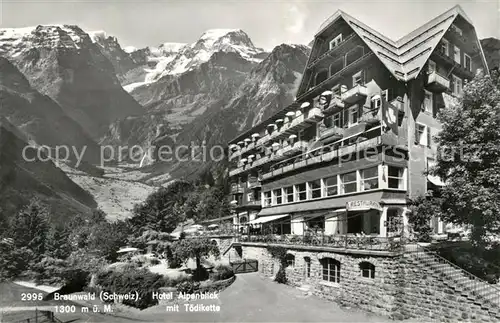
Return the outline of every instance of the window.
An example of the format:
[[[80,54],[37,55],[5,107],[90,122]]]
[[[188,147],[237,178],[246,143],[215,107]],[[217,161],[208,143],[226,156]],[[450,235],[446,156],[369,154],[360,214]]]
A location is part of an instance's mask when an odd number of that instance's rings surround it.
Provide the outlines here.
[[[404,189],[404,177],[403,179],[404,170],[401,168],[393,166],[388,166],[388,186],[389,188],[398,189]]]
[[[431,60],[429,60],[428,63],[427,68],[428,66],[428,73],[436,72],[437,71],[437,67],[435,62]]]
[[[452,93],[456,95],[461,95],[462,93],[462,79],[454,75],[452,75],[452,80],[451,85],[452,89]]]
[[[371,100],[371,109],[373,110],[377,110],[381,107],[382,103],[380,95],[374,95]]]
[[[287,268],[288,267],[292,267],[292,269],[295,265],[295,256],[291,254],[287,254],[286,257]]]
[[[454,24],[452,24],[450,28],[452,30],[461,36],[463,36],[463,31]]]
[[[363,261],[359,265],[361,276],[364,277],[374,279],[375,277],[375,267],[372,263]]]
[[[341,175],[342,191],[342,193],[349,193],[356,192],[357,190],[357,175],[355,170],[354,172],[352,172]]]
[[[364,75],[363,71],[360,71],[358,72],[352,76],[353,86],[354,87],[358,85],[362,85],[364,84],[363,73]]]
[[[334,39],[329,42],[329,48],[330,50],[339,45],[342,41],[342,34],[337,35]]]
[[[297,200],[300,201],[306,200],[307,199],[306,188],[306,183],[304,183],[296,185],[297,196]]]
[[[288,186],[290,187],[285,187],[284,190],[285,195],[286,203],[290,203],[294,201],[294,193],[293,186]]]
[[[449,42],[445,39],[443,38],[441,42],[440,48],[440,52],[445,55],[448,56],[449,56]]]
[[[423,91],[425,91],[423,107],[423,111],[425,111],[431,113],[433,112],[433,96],[432,92],[425,90]]]
[[[274,199],[274,204],[282,204],[282,191],[281,189],[277,189],[273,191]]]
[[[378,166],[377,166],[362,170],[361,174],[362,178],[362,190],[365,190],[364,191],[378,188]]]
[[[353,106],[354,107],[349,108],[349,126],[352,126],[357,124],[359,120],[359,109],[357,105]]]
[[[334,259],[330,258],[323,258],[321,262],[322,262],[323,276],[322,274],[323,280],[330,282],[339,283],[340,283],[340,262]]]
[[[340,85],[336,85],[332,88],[332,92],[334,96],[340,96],[341,94],[341,90]]]
[[[321,181],[319,180],[314,180],[316,181],[311,181],[309,182],[310,198],[314,199],[316,198],[320,198],[322,194],[321,193]]]
[[[325,192],[325,196],[333,196],[338,195],[338,185],[337,176],[333,176],[324,179]]]
[[[318,85],[324,81],[328,78],[328,70],[322,70],[316,74],[315,85]]]
[[[268,206],[271,205],[271,191],[266,191],[268,192],[264,192],[264,206]]]
[[[459,47],[455,46],[454,47],[454,61],[459,64],[461,63],[461,52]]]
[[[333,122],[332,123],[333,127],[341,128],[342,127],[341,120],[341,113],[338,113],[334,114],[332,118]]]
[[[468,55],[464,53],[464,66],[467,71],[472,71],[471,62],[471,57]]]
[[[415,143],[421,145],[427,145],[427,141],[426,132],[427,127],[425,125],[419,124],[417,122],[415,129]]]

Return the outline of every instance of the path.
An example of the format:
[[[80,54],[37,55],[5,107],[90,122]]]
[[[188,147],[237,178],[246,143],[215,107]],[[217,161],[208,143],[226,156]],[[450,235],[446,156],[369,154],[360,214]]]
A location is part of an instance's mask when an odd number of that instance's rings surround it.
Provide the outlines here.
[[[220,306],[220,313],[203,312],[193,313],[186,312],[182,304],[178,313],[165,313],[165,307],[158,306],[143,311],[141,318],[149,321],[162,322],[391,322],[390,320],[369,315],[361,311],[352,309],[348,310],[340,308],[336,303],[324,300],[314,296],[304,296],[302,292],[290,286],[278,284],[262,277],[255,273],[239,275],[234,283],[221,293],[218,300],[209,300],[197,301],[192,303],[208,305],[213,304]]]

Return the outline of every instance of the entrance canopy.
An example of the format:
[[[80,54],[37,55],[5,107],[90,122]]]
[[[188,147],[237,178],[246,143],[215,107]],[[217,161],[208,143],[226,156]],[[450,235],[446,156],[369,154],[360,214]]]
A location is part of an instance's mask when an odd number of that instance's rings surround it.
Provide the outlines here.
[[[438,176],[428,175],[427,178],[431,183],[437,186],[445,186],[445,183],[441,181],[441,180]]]
[[[281,215],[277,215],[260,217],[251,221],[247,222],[247,224],[260,224],[270,222],[279,219],[289,216],[289,214],[279,214]]]

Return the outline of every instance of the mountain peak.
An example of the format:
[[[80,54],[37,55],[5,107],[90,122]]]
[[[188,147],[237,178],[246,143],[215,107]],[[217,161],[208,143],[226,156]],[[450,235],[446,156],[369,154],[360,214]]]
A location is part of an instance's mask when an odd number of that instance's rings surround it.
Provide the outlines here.
[[[197,42],[192,45],[192,47],[196,47],[198,45],[203,44],[203,47],[208,48],[217,47],[223,45],[243,46],[251,48],[255,48],[254,44],[249,37],[243,30],[239,29],[209,29],[203,33]]]

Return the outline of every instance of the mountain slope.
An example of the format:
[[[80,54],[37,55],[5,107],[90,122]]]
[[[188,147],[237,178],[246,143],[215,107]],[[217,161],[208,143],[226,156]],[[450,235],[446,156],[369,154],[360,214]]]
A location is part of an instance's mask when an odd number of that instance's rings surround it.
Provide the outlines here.
[[[178,75],[167,75],[155,82],[135,89],[131,94],[144,106],[147,113],[139,117],[128,117],[114,123],[110,128],[102,143],[116,145],[125,143],[130,146],[135,145],[146,147],[154,142],[157,145],[171,145],[179,132],[187,125],[204,115],[208,111],[212,113],[219,110],[228,103],[239,86],[243,83],[249,72],[256,64],[243,58],[239,54],[231,52],[219,52],[213,54],[208,61],[189,71]]]
[[[39,145],[47,145],[53,148],[57,146],[67,146],[71,153],[75,147],[79,153],[85,147],[85,160],[94,163],[99,163],[99,148],[96,143],[92,140],[74,120],[65,115],[63,111],[59,105],[47,96],[42,95],[31,87],[28,81],[7,59],[0,57],[0,116],[8,119],[11,123],[19,128],[30,141]],[[77,157],[72,152],[70,157]]]
[[[310,51],[309,47],[298,45],[288,45],[284,44],[276,47],[268,57],[249,72],[245,77],[245,81],[234,91],[229,95],[230,99],[225,102],[217,109],[209,109],[189,124],[185,125],[176,138],[176,145],[182,144],[187,145],[193,142],[200,144],[204,141],[209,151],[210,147],[218,146],[225,147],[226,143],[240,132],[250,128],[254,125],[270,116],[292,102]],[[210,159],[206,165],[201,165],[199,161],[193,160],[189,162],[171,163],[157,163],[143,170],[152,173],[145,178],[154,181],[156,176],[162,176],[166,173],[170,173],[175,178],[186,176],[191,176],[205,167],[210,167]]]
[[[34,150],[28,149],[25,154],[26,160],[23,156],[23,149],[27,144],[22,132],[4,118],[0,117],[0,203],[0,217],[7,218],[12,216],[32,198],[37,196],[43,202],[51,207],[51,212],[54,221],[62,222],[78,213],[83,214],[88,213],[97,206],[91,195],[78,186],[50,161],[44,162],[37,158]]]
[[[33,27],[8,29],[0,29],[0,55],[10,60],[28,79],[33,87],[43,94],[47,95],[60,104],[66,115],[77,121],[92,138],[97,139],[106,131],[110,123],[117,119],[142,113],[142,107],[126,92],[122,88],[115,74],[115,68],[102,52],[99,45],[93,42],[89,35],[77,26],[64,25],[46,26]]]

